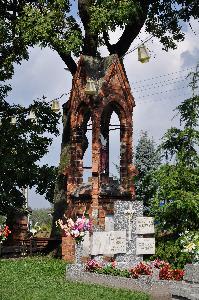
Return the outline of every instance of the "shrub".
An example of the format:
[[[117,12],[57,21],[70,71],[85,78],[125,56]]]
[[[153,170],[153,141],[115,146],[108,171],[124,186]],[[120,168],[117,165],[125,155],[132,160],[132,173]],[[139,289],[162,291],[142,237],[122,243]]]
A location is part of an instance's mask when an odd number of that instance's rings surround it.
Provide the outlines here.
[[[173,269],[183,269],[186,264],[192,262],[191,254],[187,252],[183,252],[183,246],[181,242],[181,238],[177,238],[173,237],[170,238],[165,237],[161,238],[157,238],[156,241],[156,254],[150,258],[152,260],[156,258],[158,258],[162,261],[167,261],[171,265]]]

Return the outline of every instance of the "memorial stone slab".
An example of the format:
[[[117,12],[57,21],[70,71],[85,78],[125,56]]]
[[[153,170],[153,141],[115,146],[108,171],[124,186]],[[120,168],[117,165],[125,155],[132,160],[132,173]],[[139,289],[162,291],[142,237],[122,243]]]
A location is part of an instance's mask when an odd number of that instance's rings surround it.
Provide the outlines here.
[[[155,254],[155,238],[137,238],[136,241],[136,255],[149,254]]]
[[[113,255],[119,253],[126,253],[126,231],[111,231],[107,232],[93,232],[92,240],[91,245],[91,255],[97,255],[101,254],[108,255]]]
[[[90,239],[89,232],[86,232],[82,243],[82,256],[85,257],[89,256],[90,254]]]
[[[151,217],[137,217],[136,220],[136,234],[153,234],[155,232],[154,225],[154,219]]]

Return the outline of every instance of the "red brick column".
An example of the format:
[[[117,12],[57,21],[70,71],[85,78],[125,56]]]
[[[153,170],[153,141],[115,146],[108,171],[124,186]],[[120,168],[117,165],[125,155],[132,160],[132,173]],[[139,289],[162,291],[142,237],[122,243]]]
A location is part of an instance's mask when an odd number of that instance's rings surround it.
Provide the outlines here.
[[[68,262],[70,263],[74,263],[75,261],[75,242],[74,238],[70,237],[72,236],[68,236],[66,237],[62,237],[62,259],[63,259]]]
[[[99,181],[100,161],[100,145],[99,141],[100,137],[100,117],[98,112],[97,110],[93,112],[92,133],[92,207],[91,205],[92,209],[91,215],[94,227],[98,225],[99,211],[99,205],[98,201],[99,195]]]

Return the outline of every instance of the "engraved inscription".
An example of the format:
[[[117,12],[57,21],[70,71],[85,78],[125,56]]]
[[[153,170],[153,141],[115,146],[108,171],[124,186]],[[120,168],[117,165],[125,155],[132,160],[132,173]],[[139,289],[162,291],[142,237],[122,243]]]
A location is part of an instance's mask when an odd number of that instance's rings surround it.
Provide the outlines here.
[[[126,231],[110,231],[108,232],[94,232],[93,235],[91,245],[91,255],[96,255],[100,254],[111,255],[119,253],[126,253]]]
[[[136,255],[147,254],[155,254],[155,238],[137,238],[136,241]]]
[[[136,220],[136,233],[139,234],[153,234],[155,232],[154,229],[154,219],[151,217],[137,217]]]

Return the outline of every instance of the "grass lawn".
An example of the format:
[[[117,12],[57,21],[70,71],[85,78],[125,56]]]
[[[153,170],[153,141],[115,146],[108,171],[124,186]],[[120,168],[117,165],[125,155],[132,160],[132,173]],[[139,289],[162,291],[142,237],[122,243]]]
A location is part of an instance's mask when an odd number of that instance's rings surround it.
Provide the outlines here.
[[[65,279],[65,270],[66,266],[65,262],[60,260],[50,259],[43,257],[39,257],[35,258],[14,259],[0,260],[0,300],[43,300],[56,299],[65,300],[69,299],[73,300],[95,300],[100,299],[109,300],[150,300],[148,295],[136,292],[131,292],[119,289],[106,288],[100,286],[83,284],[67,282]]]

